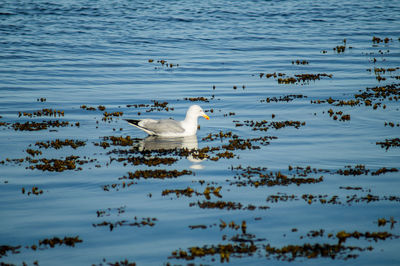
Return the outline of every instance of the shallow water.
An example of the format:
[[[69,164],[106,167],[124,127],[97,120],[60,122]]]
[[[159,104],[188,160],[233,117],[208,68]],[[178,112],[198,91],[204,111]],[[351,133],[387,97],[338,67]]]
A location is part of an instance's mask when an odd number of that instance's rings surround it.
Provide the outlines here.
[[[106,265],[124,261],[141,265],[184,264],[284,264],[379,265],[398,265],[399,231],[399,144],[400,6],[394,1],[333,2],[328,1],[205,1],[195,4],[191,1],[2,1],[0,8],[0,251],[0,261],[13,264],[68,265]],[[195,103],[200,104],[211,118],[210,122],[199,118],[200,128],[195,139],[148,139],[145,133],[128,125],[123,118],[183,118],[188,107]],[[34,131],[18,130],[18,123],[62,120],[70,124]],[[316,79],[284,84],[278,82],[279,78],[294,78],[300,74],[327,74]],[[43,143],[57,140],[84,141],[84,146],[43,147]],[[51,116],[34,114],[46,108],[64,112]],[[148,174],[147,178],[120,179],[129,173]],[[128,146],[117,145],[110,136],[123,137]],[[170,178],[159,178],[174,171],[185,171],[183,175]],[[359,102],[355,105],[338,106],[339,100]],[[225,146],[238,139],[247,146]],[[49,167],[63,162],[69,164],[66,169]],[[284,73],[284,76],[265,78],[270,73]],[[384,87],[377,94],[366,88]],[[105,117],[105,113],[123,112],[116,116]],[[264,125],[256,128],[252,123],[265,121]],[[392,141],[394,145],[380,146],[386,140]],[[343,115],[351,115],[349,120],[339,121]],[[37,155],[29,154],[28,149],[42,153]],[[355,94],[372,93],[364,98]],[[206,147],[220,150],[204,151]],[[41,170],[46,160],[52,160]],[[222,153],[233,158],[222,158]]]

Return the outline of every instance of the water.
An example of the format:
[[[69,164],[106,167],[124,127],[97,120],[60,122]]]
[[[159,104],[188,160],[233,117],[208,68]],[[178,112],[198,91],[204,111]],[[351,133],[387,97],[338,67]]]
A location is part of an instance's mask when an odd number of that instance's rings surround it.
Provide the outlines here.
[[[3,1],[0,5],[0,123],[0,176],[0,245],[4,245],[0,259],[3,263],[53,265],[96,265],[128,261],[139,265],[228,263],[224,254],[229,254],[229,264],[287,264],[376,265],[399,265],[399,172],[372,173],[384,168],[399,170],[400,155],[398,146],[382,147],[376,143],[399,138],[398,85],[388,97],[369,98],[372,106],[366,106],[365,99],[354,97],[369,88],[397,84],[400,71],[400,9],[397,1],[345,1],[204,1],[195,4],[190,1]],[[146,134],[128,125],[122,118],[184,118],[186,110],[193,102],[184,98],[205,97],[208,101],[197,101],[211,117],[210,122],[201,118],[197,139],[157,140],[146,139]],[[192,173],[175,178],[119,179],[138,170],[190,170]],[[254,140],[248,142],[260,148],[227,150],[234,158],[217,158],[234,135],[243,140],[269,136],[268,144]],[[36,169],[42,162],[33,159],[63,160],[72,155],[73,168],[60,172]],[[17,123],[51,121],[69,122],[67,127],[51,127],[37,131],[13,130]],[[204,160],[176,155],[177,150],[196,148],[219,147]],[[300,121],[298,129],[290,125],[276,130],[270,123],[267,131],[253,130],[250,120],[271,122]],[[333,76],[292,84],[278,84],[278,78],[293,77],[297,74],[324,74]],[[78,147],[45,148],[34,144],[56,140],[82,140],[86,145]],[[146,159],[173,158],[175,163],[150,166],[125,161],[129,157],[143,158],[144,153]],[[132,137],[129,146],[96,147],[109,136]],[[317,100],[325,101],[330,97],[335,100],[361,100],[357,106],[335,106],[336,102],[310,103]],[[201,208],[201,203],[212,204],[218,202],[234,202],[237,209]],[[65,116],[26,116],[45,108],[63,111]],[[73,246],[67,241],[51,246],[40,242],[55,237],[62,239],[78,237]],[[284,180],[275,178],[279,173],[296,180],[286,183],[266,183],[256,186],[256,182]],[[324,245],[330,257],[313,246],[314,255],[306,249],[305,243]],[[187,261],[191,247],[199,247],[204,254]],[[291,245],[299,249],[280,256],[277,250]],[[205,139],[209,134],[232,133],[225,138]],[[104,113],[124,112],[103,122]],[[154,151],[150,154],[140,152],[137,147],[145,145]],[[264,73],[285,73],[284,77],[266,78]],[[154,109],[154,101],[167,102],[166,108]],[[359,175],[341,175],[345,169],[358,170]],[[301,95],[286,101],[273,101],[288,95]],[[161,155],[156,148],[178,148]],[[295,169],[311,167],[304,177]],[[28,154],[27,149],[43,152],[35,156]],[[189,187],[193,190],[189,195],[178,194]],[[344,45],[345,51],[339,53],[332,48]],[[349,234],[344,243],[341,230]],[[242,176],[250,166],[250,177]],[[385,219],[388,223],[378,225],[378,219]],[[384,68],[386,72],[375,72],[374,68]],[[340,121],[348,113],[351,120]],[[328,109],[342,114],[329,115]],[[97,109],[87,111],[82,105]],[[383,41],[373,42],[374,35]],[[135,108],[140,103],[148,106]],[[311,178],[308,183],[300,178]]]

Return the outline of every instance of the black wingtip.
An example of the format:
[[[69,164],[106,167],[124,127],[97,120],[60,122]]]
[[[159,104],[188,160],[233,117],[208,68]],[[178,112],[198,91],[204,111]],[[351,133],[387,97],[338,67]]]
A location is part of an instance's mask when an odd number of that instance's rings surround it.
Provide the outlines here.
[[[123,119],[126,121],[130,124],[132,124],[138,126],[138,124],[140,121],[141,120],[127,119]]]

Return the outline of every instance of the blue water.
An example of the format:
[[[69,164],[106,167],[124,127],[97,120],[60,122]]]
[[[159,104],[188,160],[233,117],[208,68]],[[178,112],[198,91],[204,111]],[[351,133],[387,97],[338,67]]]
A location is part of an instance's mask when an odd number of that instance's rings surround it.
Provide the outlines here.
[[[324,102],[316,105],[310,102],[331,98],[337,100],[355,100],[354,96],[370,88],[400,83],[400,5],[396,1],[200,1],[46,1],[0,1],[0,117],[0,130],[0,245],[17,247],[15,255],[10,251],[0,252],[0,261],[17,265],[38,263],[42,265],[106,265],[127,260],[138,265],[187,264],[221,264],[220,252],[187,260],[174,257],[175,251],[190,252],[190,247],[217,247],[221,245],[255,245],[255,252],[231,253],[227,263],[235,265],[293,264],[328,265],[399,265],[399,196],[400,175],[398,171],[375,175],[371,173],[383,168],[400,170],[400,150],[398,146],[382,147],[376,143],[400,137],[398,93],[384,98],[372,99],[372,105],[338,106]],[[231,150],[235,158],[211,160],[220,151],[208,153],[209,159],[198,161],[169,152],[160,157],[177,159],[172,165],[147,166],[109,159],[143,156],[135,147],[169,148],[222,147],[233,138],[207,140],[203,138],[221,132],[229,132],[243,139],[274,136],[269,145],[253,142],[259,149]],[[184,118],[187,108],[194,103],[184,98],[205,97],[208,101],[197,101],[212,119],[208,121],[201,118],[197,138],[187,140],[148,140],[145,133],[127,124],[123,118]],[[240,185],[239,181],[250,181],[246,177],[238,178],[244,172],[239,167],[266,167],[262,174],[280,172],[292,178],[297,166],[328,170],[309,174],[305,178],[323,178],[322,182],[268,186]],[[314,258],[300,253],[292,260],[292,252],[282,256],[267,253],[266,245],[279,249],[290,245],[319,244],[338,245],[340,231],[362,233],[360,238],[350,237],[341,246],[356,247],[353,251],[344,248],[333,258],[319,255]],[[64,159],[72,154],[90,162],[62,172],[31,170],[31,159]],[[152,178],[134,180],[136,184],[123,188],[121,178],[136,170],[192,170],[190,175],[162,179]],[[249,121],[305,121],[303,126],[258,131],[244,124]],[[293,77],[298,74],[330,74],[315,81],[279,84],[277,78],[260,77],[260,73],[275,73]],[[69,121],[68,127],[52,127],[38,131],[15,131],[12,126],[16,123],[51,121]],[[86,146],[42,149],[34,143],[69,139],[85,141]],[[96,147],[107,136],[129,136],[135,141],[129,146]],[[241,203],[243,207],[235,210],[199,208],[198,202],[220,201]],[[39,244],[42,240],[77,236],[81,241],[72,246]],[[19,116],[19,112],[33,113],[45,108],[63,111],[65,116]],[[361,164],[369,171],[356,176],[339,175],[337,170],[354,169]],[[106,106],[105,112],[124,112],[121,116],[103,122],[103,111],[97,109],[98,105]],[[161,194],[165,190],[182,190],[189,187],[198,192],[191,195]],[[328,109],[350,115],[349,121],[334,120],[328,113]],[[207,187],[221,187],[220,198],[211,192],[209,200],[203,193]],[[280,98],[288,95],[303,95],[290,101],[266,102],[267,98]],[[386,232],[391,236],[381,239],[364,237],[369,232]],[[292,200],[266,201],[272,195],[294,196]],[[168,111],[164,108],[154,109],[154,101],[167,102]],[[131,225],[154,217],[154,225]],[[320,198],[328,200],[338,195],[338,203],[321,203]],[[323,235],[311,237],[306,234],[324,229]],[[26,152],[29,148],[43,153],[34,157]],[[377,75],[374,68],[395,69]],[[27,194],[33,187],[38,187],[42,194]],[[109,226],[97,226],[105,221],[116,225],[111,231]],[[222,221],[239,226],[221,228]],[[332,48],[345,45],[345,51],[339,53]],[[309,202],[301,197],[306,194],[315,197]],[[367,195],[378,197],[377,201],[367,201]],[[249,178],[254,181],[260,179],[257,172]],[[389,222],[378,227],[378,218]],[[93,111],[83,109],[82,105],[97,108]],[[246,231],[242,232],[242,221],[247,223]],[[161,155],[154,151],[147,159]],[[347,202],[354,194],[358,201]],[[309,64],[296,64],[296,60],[305,61]],[[381,42],[373,41],[373,37],[381,38]],[[206,227],[190,229],[198,224]],[[126,153],[117,154],[116,148]]]

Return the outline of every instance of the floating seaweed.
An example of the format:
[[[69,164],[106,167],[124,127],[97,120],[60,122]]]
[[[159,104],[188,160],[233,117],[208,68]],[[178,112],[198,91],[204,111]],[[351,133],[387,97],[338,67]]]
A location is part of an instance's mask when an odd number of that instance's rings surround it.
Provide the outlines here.
[[[69,156],[64,159],[51,159],[43,158],[36,160],[28,160],[29,163],[33,164],[26,168],[33,170],[36,169],[44,171],[57,172],[62,172],[66,170],[82,170],[82,168],[81,167],[77,167],[77,165],[81,165],[85,164],[89,162],[88,160],[81,160],[80,161],[79,156],[70,155],[72,156]],[[94,162],[93,158],[90,162]]]
[[[162,68],[163,67],[168,68],[179,67],[179,64],[170,63],[169,64],[167,60],[161,59],[156,61],[156,62],[160,64]],[[148,59],[148,63],[153,63],[154,61],[154,59]],[[158,69],[158,67],[155,67],[155,69]]]
[[[369,232],[361,233],[357,231],[355,231],[351,233],[345,231],[341,231],[337,233],[336,236],[337,237],[339,242],[338,244],[344,243],[349,238],[354,238],[358,239],[362,237],[364,237],[366,239],[372,239],[376,242],[378,240],[386,240],[384,239],[395,237],[393,234],[386,232]]]
[[[192,197],[193,194],[199,195],[201,194],[197,192],[193,189],[189,187],[185,188],[187,189],[172,189],[174,190],[167,189],[162,191],[162,196],[164,196],[168,195],[172,193],[176,194],[176,195],[178,198],[182,195],[189,197]]]
[[[132,146],[134,143],[134,139],[133,139],[129,136],[124,137],[122,136],[111,136],[107,137],[103,137],[104,142],[98,143],[93,144],[97,146],[102,146],[103,148],[110,147],[110,145],[117,146]],[[108,142],[105,141],[110,141]],[[104,144],[105,143],[107,144]]]
[[[384,174],[390,172],[396,172],[400,171],[396,168],[389,168],[383,167],[379,169],[374,172],[371,173],[372,176],[377,175]]]
[[[351,246],[347,246],[336,244],[326,244],[328,243],[320,244],[318,243],[314,244],[307,243],[302,245],[290,245],[284,246],[280,248],[274,247],[269,244],[265,246],[266,255],[268,258],[272,257],[278,260],[287,261],[293,261],[299,258],[305,258],[310,259],[317,258],[322,257],[320,258],[342,259],[346,260],[352,258],[356,258],[358,255],[350,253],[356,251],[363,251],[372,250],[372,247],[363,248]]]
[[[381,226],[383,227],[388,223],[390,223],[390,228],[393,229],[395,224],[398,222],[399,221],[397,221],[392,217],[388,220],[384,218],[379,218],[377,222],[378,226],[381,227]]]
[[[20,253],[20,249],[21,247],[20,245],[16,246],[2,245],[0,245],[0,258],[2,258],[2,257],[7,255],[7,253],[11,252],[12,254],[16,254]]]
[[[33,195],[38,195],[43,194],[43,190],[38,188],[39,187],[34,186],[31,190],[27,191],[27,193],[26,193],[28,196],[32,194]],[[25,194],[26,191],[25,188],[22,188],[22,194]]]
[[[383,142],[376,142],[376,145],[380,145],[382,147],[380,148],[385,148],[387,151],[389,148],[396,147],[400,147],[400,138],[394,138],[392,139],[385,139],[385,141]]]
[[[306,184],[314,184],[322,182],[324,178],[321,175],[319,178],[315,178],[307,177],[307,175],[300,175],[293,174],[290,176],[283,173],[279,171],[274,172],[266,170],[268,169],[264,167],[250,167],[244,168],[241,166],[231,169],[237,171],[237,175],[234,176],[235,181],[230,181],[230,185],[235,185],[239,187],[248,185],[256,187],[263,186],[274,186],[278,185],[283,186],[287,186],[293,184],[299,185]]]
[[[325,73],[311,74],[296,74],[293,76],[287,76],[287,74],[283,73],[279,73],[273,72],[275,73],[260,73],[257,75],[261,78],[265,77],[266,78],[273,78],[277,80],[278,84],[303,84],[301,85],[307,84],[311,81],[314,81],[319,80],[323,77],[332,78],[333,76],[334,75]],[[302,64],[301,60],[298,64]],[[292,65],[294,62],[293,60]],[[302,61],[305,62],[307,61]]]
[[[301,126],[305,126],[306,122],[295,121],[291,120],[281,121],[274,121],[268,122],[267,120],[257,121],[250,120],[246,120],[245,119],[244,124],[236,123],[236,126],[240,126],[245,125],[251,127],[253,131],[267,131],[271,128],[273,128],[277,130],[286,127],[293,127],[297,129],[301,127]]]
[[[21,123],[17,122],[12,124],[12,128],[16,131],[34,131],[45,130],[49,128],[50,127],[66,127],[70,125],[71,124],[67,121],[61,121],[55,120],[57,121],[53,121],[33,122],[29,122]]]
[[[273,102],[289,102],[294,100],[295,99],[307,98],[307,96],[301,94],[295,95],[296,94],[292,94],[290,95],[282,96],[278,98],[276,97],[269,97],[265,99],[260,100],[260,102],[264,102],[268,103]]]
[[[331,109],[330,109],[326,112],[330,115],[329,116],[333,118],[333,120],[338,120],[339,118],[339,121],[349,121],[351,119],[350,114],[343,114],[343,112],[341,111],[336,111],[336,112]],[[339,115],[340,117],[340,118],[338,117]]]
[[[136,263],[135,262],[131,262],[126,259],[121,261],[111,262],[107,262],[106,259],[103,259],[103,262],[110,266],[136,266]],[[97,265],[99,266],[103,266],[102,262],[101,264]],[[94,263],[93,266],[96,266]]]
[[[385,122],[384,126],[385,124],[385,126],[396,127],[394,126],[399,127],[400,127],[400,123],[395,124],[394,122]]]
[[[74,149],[87,145],[85,141],[69,139],[62,140],[58,139],[55,139],[55,140],[43,142],[44,141],[39,141],[35,143],[35,146],[38,146],[39,148],[43,148],[47,149],[51,147],[52,148],[56,149],[60,149],[64,147],[68,146]]]
[[[167,111],[167,112],[171,110],[172,112],[174,109],[174,108],[168,106],[168,102],[160,102],[155,100],[151,100],[152,104],[130,104],[126,105],[127,107],[140,108],[150,108],[146,110],[146,112],[161,111]]]
[[[292,195],[288,195],[284,193],[279,193],[279,191],[277,195],[269,195],[266,199],[266,201],[271,203],[284,202],[298,200],[300,199],[295,195],[293,193]]]
[[[110,216],[111,212],[112,211],[116,210],[117,212],[118,217],[120,214],[125,213],[126,209],[126,206],[122,206],[118,208],[109,208],[96,211],[97,217]]]
[[[221,263],[225,262],[229,262],[231,254],[236,256],[243,255],[250,255],[256,252],[258,248],[253,244],[248,244],[242,243],[240,244],[220,244],[216,246],[212,245],[210,246],[196,247],[192,247],[188,248],[188,251],[181,250],[173,251],[171,258],[178,259],[193,260],[200,257],[219,255]]]
[[[352,47],[350,46],[346,46],[347,42],[347,41],[345,38],[343,41],[343,45],[337,45],[337,46],[333,48],[333,51],[339,54],[340,53],[344,53],[346,49],[347,48],[352,49]]]
[[[204,196],[209,200],[210,198],[210,194],[212,194],[217,197],[219,198],[223,197],[219,193],[222,187],[217,187],[217,188],[210,186],[212,187],[206,187],[202,193],[195,190],[189,187],[188,187],[185,189],[175,189],[171,190],[167,189],[162,191],[162,196],[164,196],[168,195],[172,193],[177,194],[175,195],[179,198],[182,195],[189,197],[192,197],[193,194],[197,196]]]
[[[207,140],[213,141],[217,139],[219,139],[221,140],[225,138],[232,138],[233,136],[232,132],[230,131],[226,132],[220,131],[220,132],[215,134],[209,133],[207,136],[202,138],[202,141],[209,141]],[[235,136],[237,136],[236,134]]]
[[[187,98],[187,97],[183,99],[189,101],[194,102],[198,101],[205,102],[210,102],[208,101],[210,100],[205,97],[191,97]]]
[[[43,154],[42,153],[42,152],[38,150],[28,149],[27,148],[26,152],[33,157],[39,155]]]
[[[193,202],[188,205],[191,207],[198,205],[197,206],[203,209],[214,209],[235,210],[250,210],[252,211],[257,209],[261,209],[265,210],[271,208],[268,206],[257,206],[250,204],[246,206],[239,202],[223,201],[218,201],[214,202],[208,201],[201,201],[203,202],[197,201],[199,202]]]
[[[292,64],[301,65],[307,65],[310,63],[306,60],[295,60],[297,61],[292,61]]]
[[[355,99],[357,99],[364,102],[365,106],[373,106],[374,109],[378,109],[376,108],[382,104],[380,102],[373,105],[373,101],[380,100],[398,101],[400,97],[400,84],[387,84],[389,85],[382,86],[378,86],[370,88],[367,88],[363,91],[359,91],[362,93],[356,94],[354,95]]]
[[[90,111],[94,111],[97,109],[94,107],[87,106],[85,105],[81,105],[80,108],[86,110]]]
[[[393,41],[391,40],[393,39],[386,37],[382,39],[378,37],[374,36],[373,35],[372,41],[373,43],[378,44],[382,42],[385,43],[389,43],[389,41]]]
[[[366,168],[366,166],[362,164],[358,164],[358,165],[353,166],[355,167],[349,165],[344,167],[344,169],[339,169],[335,171],[330,171],[333,173],[335,173],[341,175],[347,176],[351,175],[355,176],[364,175],[368,175],[371,170]],[[388,171],[382,171],[377,170],[374,175],[386,173]],[[394,171],[396,170],[391,170]]]
[[[102,120],[104,121],[108,121],[113,120],[113,117],[120,117],[124,114],[122,113],[124,112],[118,111],[114,112],[105,112],[104,111]]]
[[[126,220],[119,221],[112,223],[114,222],[109,222],[105,221],[101,223],[96,224],[92,224],[93,227],[99,227],[108,226],[111,232],[114,228],[118,227],[125,226],[130,226],[139,227],[148,226],[152,227],[154,226],[156,221],[157,221],[157,218],[150,218],[152,217],[142,218],[139,222],[137,217],[134,217],[134,222],[130,222]]]
[[[155,157],[153,158],[137,157],[133,156],[130,156],[126,157],[114,158],[110,157],[110,162],[116,161],[119,162],[124,162],[129,163],[133,165],[146,165],[150,167],[151,166],[164,165],[171,165],[175,163],[178,159],[170,157],[166,158]]]
[[[167,178],[176,178],[183,175],[192,175],[193,173],[192,171],[188,170],[181,170],[183,171],[175,170],[171,170],[160,169],[156,170],[137,170],[134,172],[128,172],[128,176],[124,176],[119,178],[120,180],[123,179],[139,179],[144,178],[142,179],[154,178],[158,178],[162,179]]]
[[[45,108],[43,109],[32,113],[24,112],[19,112],[18,115],[19,117],[23,116],[32,117],[39,117],[43,116],[58,117],[64,116],[64,111],[49,109],[50,108]]]
[[[79,236],[71,237],[67,237],[67,236],[62,239],[57,237],[56,237],[49,239],[44,239],[39,241],[39,246],[50,246],[50,248],[54,248],[57,245],[62,246],[60,245],[64,245],[74,247],[76,243],[81,243],[84,241],[80,239]]]
[[[297,74],[293,77],[277,78],[278,84],[296,84],[294,83],[306,84],[310,82],[311,81],[319,80],[323,77],[333,78],[332,77],[334,76],[332,74],[320,73],[316,74]]]

